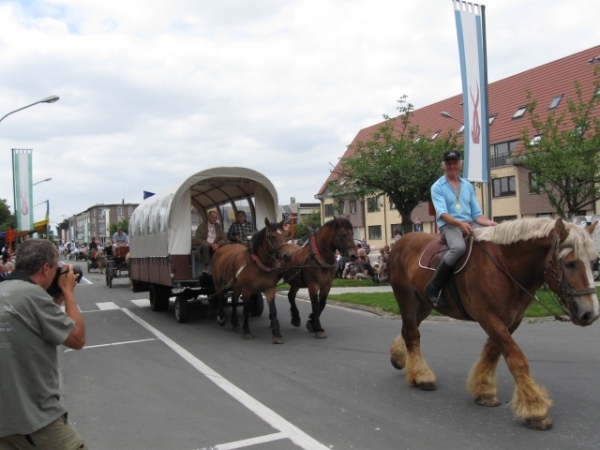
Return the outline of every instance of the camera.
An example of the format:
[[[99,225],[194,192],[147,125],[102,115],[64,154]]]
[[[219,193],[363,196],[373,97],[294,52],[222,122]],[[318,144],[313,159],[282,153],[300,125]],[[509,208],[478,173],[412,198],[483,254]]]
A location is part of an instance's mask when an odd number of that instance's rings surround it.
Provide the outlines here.
[[[51,285],[46,291],[53,297],[62,292],[58,285],[58,281],[61,274],[62,273],[63,263],[59,262],[53,281]],[[78,284],[83,276],[83,272],[79,265],[74,265],[73,268],[74,274],[80,276],[76,279]]]

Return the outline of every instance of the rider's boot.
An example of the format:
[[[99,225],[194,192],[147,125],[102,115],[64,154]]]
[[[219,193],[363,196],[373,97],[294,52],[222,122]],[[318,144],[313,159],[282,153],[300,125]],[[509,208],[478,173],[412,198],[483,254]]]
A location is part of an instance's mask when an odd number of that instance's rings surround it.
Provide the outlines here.
[[[453,267],[449,265],[443,260],[438,266],[433,276],[426,286],[425,289],[434,307],[444,307],[446,305],[442,297],[442,289],[448,279],[452,273]]]

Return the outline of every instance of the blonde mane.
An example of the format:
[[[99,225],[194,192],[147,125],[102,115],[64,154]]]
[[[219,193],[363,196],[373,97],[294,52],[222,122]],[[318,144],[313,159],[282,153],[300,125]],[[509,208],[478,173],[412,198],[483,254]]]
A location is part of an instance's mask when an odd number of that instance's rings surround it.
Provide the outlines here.
[[[479,228],[474,230],[474,235],[477,240],[494,243],[500,245],[508,245],[523,241],[548,237],[555,228],[555,220],[547,218],[527,218],[504,222],[494,227]],[[598,251],[590,235],[586,230],[579,226],[574,224],[565,222],[564,224],[569,232],[567,239],[561,245],[571,246],[576,258],[589,261],[593,260],[597,255]],[[568,248],[561,251],[559,256],[562,258],[572,250]]]

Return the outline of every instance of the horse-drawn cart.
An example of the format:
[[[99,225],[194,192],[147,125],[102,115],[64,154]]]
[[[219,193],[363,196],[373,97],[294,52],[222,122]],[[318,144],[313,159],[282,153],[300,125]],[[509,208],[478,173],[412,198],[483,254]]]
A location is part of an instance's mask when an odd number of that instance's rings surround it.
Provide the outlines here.
[[[127,256],[129,253],[129,246],[123,245],[125,246],[113,246],[111,254],[106,254],[106,268],[105,272],[106,284],[109,288],[112,288],[112,279],[129,274],[129,265],[127,260]]]
[[[195,256],[193,215],[205,222],[208,211],[216,210],[225,232],[240,208],[247,212],[249,220],[259,227],[268,219],[273,220],[277,217],[278,197],[274,186],[265,176],[251,169],[235,167],[218,167],[199,172],[188,177],[178,184],[144,200],[135,210],[129,224],[130,249],[129,274],[134,292],[148,291],[152,311],[160,311],[169,309],[171,296],[175,296],[174,309],[176,320],[181,323],[189,321],[191,307],[203,303],[212,304],[216,290],[211,276],[203,272],[207,267]],[[264,303],[262,295],[256,295],[253,300],[252,315],[259,316],[263,313]]]

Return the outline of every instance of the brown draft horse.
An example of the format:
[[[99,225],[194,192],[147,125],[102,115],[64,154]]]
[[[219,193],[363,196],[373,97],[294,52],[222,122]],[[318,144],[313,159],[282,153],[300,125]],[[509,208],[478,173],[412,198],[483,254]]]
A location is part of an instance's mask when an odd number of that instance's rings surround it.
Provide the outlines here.
[[[225,325],[225,316],[224,311],[226,299],[225,292],[233,289],[231,322],[235,332],[243,330],[243,338],[252,340],[253,336],[249,329],[248,320],[251,310],[251,299],[254,294],[265,293],[267,299],[274,343],[283,343],[275,305],[276,286],[280,276],[278,260],[287,261],[291,258],[288,252],[283,252],[282,248],[287,246],[283,222],[272,223],[265,219],[265,227],[256,233],[253,237],[249,248],[241,244],[233,244],[221,246],[215,253],[212,260],[214,287],[220,292],[218,320],[220,325]],[[242,297],[244,321],[241,329],[237,317],[237,306],[240,293]]]
[[[336,250],[348,257],[353,261],[357,258],[357,252],[353,237],[353,229],[350,221],[343,218],[334,218],[323,225],[304,247],[291,244],[290,248],[292,259],[283,265],[291,269],[283,273],[283,278],[291,287],[288,293],[288,298],[291,307],[292,325],[298,327],[301,323],[299,312],[295,301],[296,295],[300,288],[308,288],[311,301],[312,311],[306,325],[308,330],[315,333],[315,338],[326,338],[327,336],[320,323],[320,316],[326,305],[326,301],[337,269]]]
[[[527,358],[511,336],[518,327],[535,292],[545,283],[554,291],[568,311],[571,320],[575,325],[588,326],[599,318],[599,306],[590,263],[597,256],[597,250],[588,232],[579,226],[545,218],[516,220],[493,227],[475,230],[472,253],[464,269],[454,274],[459,298],[467,314],[481,325],[488,337],[479,359],[471,369],[466,386],[478,404],[484,406],[499,406],[495,381],[498,361],[502,355],[517,384],[511,404],[515,416],[526,421],[532,429],[549,429],[553,423],[548,411],[552,403],[546,390],[535,382],[530,373]],[[427,245],[441,236],[422,233],[409,233],[394,245],[387,263],[389,277],[402,317],[402,331],[390,348],[392,365],[398,369],[406,368],[407,382],[423,390],[436,390],[436,378],[421,353],[419,325],[430,313],[433,307],[424,289],[433,272],[419,266],[419,259]],[[447,285],[442,292],[447,306],[437,308],[442,314],[458,319],[464,319]]]

